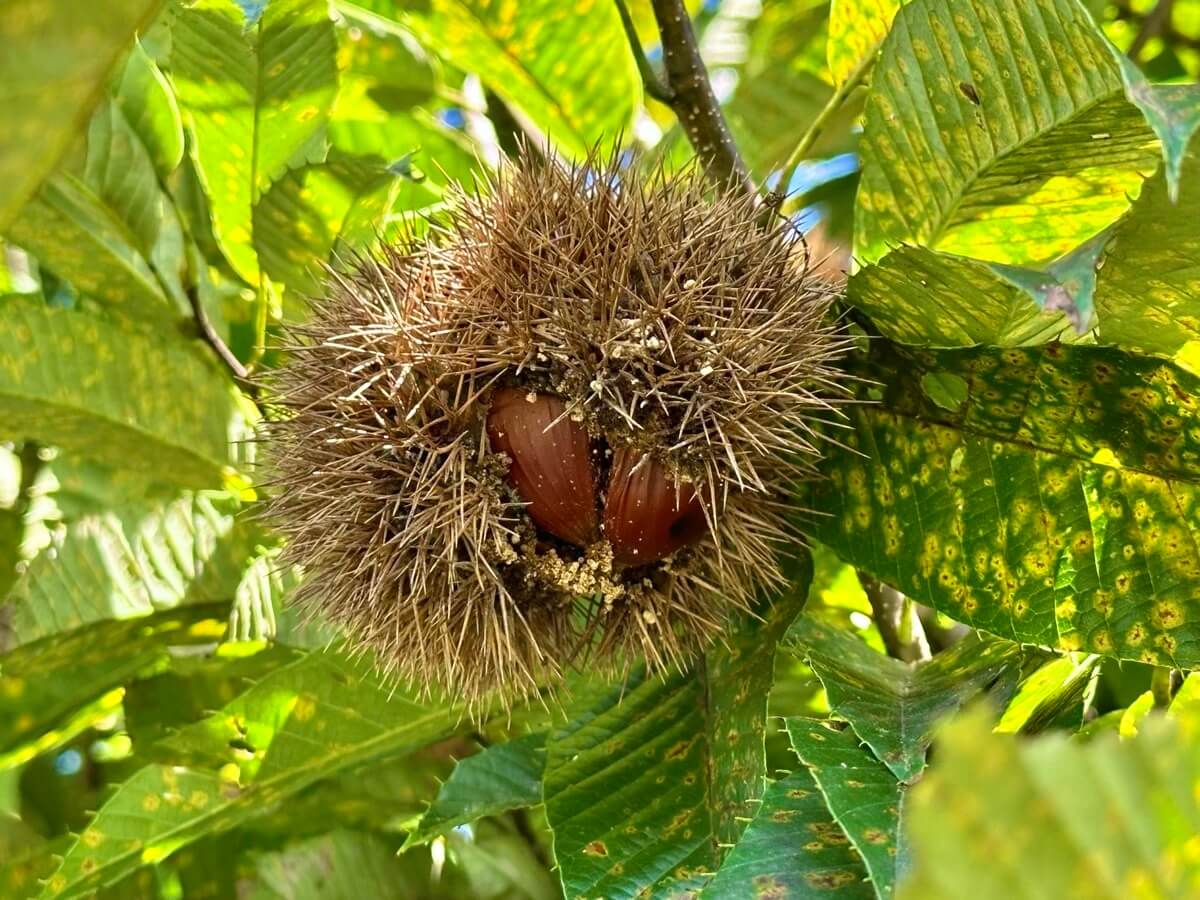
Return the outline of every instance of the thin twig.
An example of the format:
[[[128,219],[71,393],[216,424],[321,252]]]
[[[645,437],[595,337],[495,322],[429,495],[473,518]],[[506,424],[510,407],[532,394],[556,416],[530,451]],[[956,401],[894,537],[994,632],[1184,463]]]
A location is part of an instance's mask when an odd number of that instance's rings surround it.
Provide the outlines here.
[[[636,31],[634,23],[624,0],[615,0],[625,33],[632,52],[646,93],[654,99],[670,106],[674,99],[674,95],[670,88],[657,74],[646,56]]]
[[[863,81],[874,62],[874,54],[866,54],[835,90],[799,141],[784,164],[776,190],[782,195],[786,194],[799,166],[823,133],[830,120],[841,108],[849,96]],[[790,212],[792,197],[784,200],[783,208]]]
[[[1175,0],[1160,0],[1155,6],[1145,17],[1138,32],[1129,47],[1126,54],[1130,60],[1137,63],[1143,50],[1150,41],[1161,34],[1170,21]]]
[[[674,112],[697,155],[715,181],[729,184],[750,196],[757,196],[757,191],[738,151],[711,86],[691,23],[682,0],[651,0],[660,35],[666,80],[665,89],[659,92],[671,99],[665,101]],[[626,28],[636,56],[644,56],[629,22]],[[647,91],[652,96],[660,88],[647,85]],[[639,70],[646,75],[639,61]]]
[[[1165,709],[1169,707],[1176,689],[1175,678],[1175,670],[1160,666],[1153,669],[1151,675],[1151,691],[1153,699],[1153,704],[1156,709]]]
[[[247,370],[232,352],[212,326],[195,286],[189,286],[186,292],[200,336],[212,349],[237,380],[244,381],[248,375]]]
[[[928,659],[932,656],[924,630],[915,610],[914,605],[904,594],[872,577],[860,572],[859,577],[872,608],[874,621],[889,655],[894,658],[909,662]]]

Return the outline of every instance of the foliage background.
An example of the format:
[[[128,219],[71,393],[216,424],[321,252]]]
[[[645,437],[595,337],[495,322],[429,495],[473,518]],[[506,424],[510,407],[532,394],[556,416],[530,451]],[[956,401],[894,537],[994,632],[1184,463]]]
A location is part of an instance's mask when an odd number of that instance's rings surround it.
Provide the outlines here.
[[[1200,3],[1096,0],[731,0],[690,4],[714,88],[754,179],[788,192],[783,208],[850,276],[845,308],[863,344],[846,366],[871,381],[808,497],[814,559],[798,559],[792,589],[683,674],[610,685],[580,675],[564,709],[529,706],[473,727],[452,700],[417,700],[341,652],[329,628],[296,622],[285,597],[300,575],[273,565],[278,543],[257,519],[251,436],[260,411],[229,370],[271,368],[279,325],[303,317],[316,266],[438,214],[444,192],[531,135],[570,157],[615,139],[676,167],[692,153],[669,107],[646,98],[616,7],[604,0],[360,0],[114,0],[98,3],[9,0],[0,18],[0,598],[0,897],[215,897],[922,897],[1186,897],[1199,895],[1200,663],[1200,138]],[[887,656],[916,632],[885,620],[880,581],[907,595],[935,654],[911,663]],[[649,0],[629,4],[652,66],[662,58]]]

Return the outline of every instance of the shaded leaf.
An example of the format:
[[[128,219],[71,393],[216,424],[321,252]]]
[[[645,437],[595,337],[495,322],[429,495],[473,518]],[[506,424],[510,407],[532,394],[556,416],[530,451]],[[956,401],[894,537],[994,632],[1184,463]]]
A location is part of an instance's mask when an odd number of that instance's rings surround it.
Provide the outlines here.
[[[947,347],[982,345],[1019,346],[1049,341],[1069,331],[1072,326],[1062,310],[1047,309],[1027,291],[987,263],[916,247],[901,247],[888,254],[877,264],[865,266],[851,277],[846,288],[849,301],[866,313],[885,336],[907,344]]]
[[[210,203],[214,233],[235,272],[254,284],[260,275],[253,232],[252,209],[273,182],[294,166],[320,162],[325,156],[324,130],[337,88],[336,41],[327,3],[320,0],[280,0],[252,9],[249,17],[235,0],[205,0],[180,10],[172,26],[171,75],[182,111],[194,142],[192,152]]]
[[[910,665],[872,650],[857,637],[805,617],[798,620],[788,635],[825,687],[832,715],[849,722],[857,736],[869,745],[878,758],[902,781],[913,782],[925,767],[925,755],[938,724],[995,681],[1008,668],[1019,662],[1019,647],[1007,642],[990,640],[980,643],[963,640],[927,661]]]
[[[295,843],[278,852],[262,855],[256,862],[256,884],[247,892],[239,892],[239,896],[251,900],[340,900],[344,899],[399,896],[404,893],[406,878],[405,866],[396,858],[394,846],[377,836],[338,829],[326,835]],[[409,885],[409,890],[419,890],[417,885]]]
[[[861,859],[829,812],[824,798],[809,771],[802,769],[768,786],[759,809],[740,840],[732,849],[714,878],[700,896],[716,900],[755,900],[773,896],[799,898],[803,900],[870,900],[877,895],[866,881],[867,873]]]
[[[68,280],[78,291],[133,317],[171,318],[179,315],[137,244],[149,235],[138,236],[115,209],[109,208],[88,184],[70,175],[57,175],[48,181],[9,228],[8,236],[61,278]],[[133,175],[133,182],[145,190],[128,200],[128,208],[121,211],[137,218],[144,230],[156,226],[155,199],[157,188]],[[114,173],[122,180],[127,173],[123,170]],[[114,184],[114,190],[126,190]]]
[[[900,11],[883,48],[865,113],[863,165],[855,239],[856,257],[873,262],[899,242],[914,243],[993,261],[1024,265],[1047,262],[1087,240],[1119,216],[1158,160],[1157,141],[1139,108],[1127,99],[1120,65],[1087,14],[1074,0],[1013,0],[999,5],[987,0],[915,0]]]
[[[907,788],[859,742],[859,738],[851,728],[840,729],[827,720],[789,718],[787,728],[793,748],[817,784],[835,821],[863,860],[878,898],[893,897],[896,882],[910,870],[913,863],[902,821]]]
[[[0,657],[0,764],[2,768],[57,745],[99,717],[111,715],[121,700],[121,686],[128,679],[166,660],[169,647],[214,643],[224,630],[223,610],[196,606],[137,621],[109,621],[26,645]],[[71,720],[88,707],[92,709],[80,719]]]
[[[5,131],[0,147],[0,231],[5,229],[83,128],[93,105],[100,99],[107,74],[138,29],[148,22],[160,4],[158,0],[114,0],[110,3],[74,4],[47,4],[39,0],[13,0],[0,7],[0,45],[6,49],[0,62],[0,115]]]
[[[46,897],[75,896],[114,882],[143,865],[160,860],[197,839],[227,830],[313,783],[381,756],[409,752],[453,732],[462,712],[451,704],[423,705],[405,697],[371,670],[369,662],[352,663],[333,653],[309,653],[293,663],[276,669],[213,716],[183,729],[161,744],[190,765],[146,765],[118,786],[70,848],[42,894]]]
[[[136,469],[145,481],[200,487],[218,485],[232,463],[230,442],[241,438],[245,427],[235,389],[199,344],[119,324],[94,314],[52,309],[31,300],[13,299],[0,300],[0,437],[12,439],[33,438],[118,467]]]
[[[405,842],[405,848],[427,842],[457,826],[514,809],[538,805],[542,802],[542,777],[545,764],[545,733],[533,733],[505,743],[491,746],[458,762],[450,776]]]
[[[719,844],[732,844],[752,815],[762,791],[766,768],[764,741],[767,695],[772,680],[775,645],[805,600],[812,567],[807,557],[799,561],[793,590],[763,611],[764,622],[748,621],[728,636],[728,648],[713,649],[694,671],[649,679],[640,668],[621,684],[597,686],[577,701],[570,723],[554,731],[547,740],[544,797],[548,821],[554,832],[555,857],[567,896],[631,896],[639,892],[695,891],[715,869],[720,856]]]
[[[970,897],[985,900],[1114,896],[1187,897],[1200,890],[1200,868],[1190,847],[1200,826],[1200,808],[1194,786],[1200,777],[1200,737],[1194,716],[1174,722],[1161,719],[1144,723],[1138,738],[1120,743],[1111,732],[1082,744],[1055,734],[1024,742],[992,735],[982,717],[970,717],[949,728],[939,742],[938,764],[909,797],[908,820],[918,865],[914,878],[902,886],[900,897],[926,900]]]
[[[958,621],[1013,640],[1146,662],[1188,666],[1200,664],[1200,622],[1192,599],[1200,586],[1197,540],[1200,380],[1173,365],[1102,348],[1051,345],[1035,350],[971,351],[914,354],[888,363],[890,388],[881,406],[854,410],[848,447],[827,457],[828,480],[817,484],[810,505],[827,515],[815,519],[814,534],[848,561]],[[924,395],[919,379],[928,371],[954,375],[967,383],[966,398],[957,410],[946,410]]]

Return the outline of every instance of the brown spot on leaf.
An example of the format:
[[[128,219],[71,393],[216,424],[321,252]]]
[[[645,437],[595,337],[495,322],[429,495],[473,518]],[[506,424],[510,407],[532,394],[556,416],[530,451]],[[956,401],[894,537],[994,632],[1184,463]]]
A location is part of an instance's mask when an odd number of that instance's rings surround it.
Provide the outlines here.
[[[608,850],[606,844],[601,841],[591,841],[584,847],[583,852],[587,856],[604,857],[608,856]]]

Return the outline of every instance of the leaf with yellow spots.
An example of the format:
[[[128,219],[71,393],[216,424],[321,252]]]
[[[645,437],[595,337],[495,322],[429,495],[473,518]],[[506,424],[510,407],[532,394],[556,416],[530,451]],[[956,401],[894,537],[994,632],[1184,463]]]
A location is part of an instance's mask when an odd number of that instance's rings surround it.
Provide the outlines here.
[[[867,880],[867,872],[859,855],[831,814],[811,774],[802,768],[782,779],[769,784],[756,813],[739,841],[730,852],[714,878],[700,896],[721,900],[775,900],[779,898],[828,898],[832,900],[871,900],[877,896]]]
[[[325,159],[325,129],[337,90],[336,39],[328,3],[317,0],[279,0],[254,8],[229,0],[202,0],[179,9],[173,23],[170,70],[182,112],[192,138],[191,152],[211,207],[214,234],[236,273],[257,285],[260,272],[254,233],[253,210],[273,182],[294,167]],[[256,13],[247,18],[244,8]]]
[[[833,717],[846,721],[897,778],[908,783],[917,779],[925,766],[925,754],[938,724],[980,692],[987,689],[1021,661],[1016,644],[995,640],[961,642],[930,660],[910,665],[872,650],[857,637],[802,615],[788,633],[788,647],[807,661],[824,686]]]
[[[1114,53],[1077,0],[1011,0],[1000,5],[990,0],[915,0],[900,10],[881,51],[865,112],[862,177],[855,220],[855,255],[864,262],[875,262],[897,244],[910,243],[1001,263],[1027,266],[1048,262],[1091,238],[1123,213],[1144,177],[1152,173],[1159,159],[1158,142]]]
[[[985,716],[967,716],[946,729],[939,739],[937,759],[927,777],[911,791],[905,813],[917,863],[912,879],[901,884],[898,896],[904,900],[1026,900],[1073,897],[1193,897],[1200,888],[1200,722],[1193,713],[1172,721],[1160,716],[1146,719],[1134,739],[1121,741],[1110,731],[1082,744],[1058,733],[1024,741],[992,734]]]
[[[912,867],[911,853],[903,827],[903,810],[908,788],[863,745],[854,730],[829,720],[790,717],[786,723],[793,750],[809,771],[818,786],[835,821],[848,841],[859,853],[869,873],[871,882],[880,900],[889,900],[894,894],[895,883]]]
[[[1146,186],[1128,214],[1115,227],[1097,279],[1096,299],[1099,315],[1099,341],[1165,357],[1180,354],[1200,340],[1200,230],[1196,226],[1200,213],[1200,138],[1192,141],[1192,150],[1183,160],[1183,175],[1179,197],[1174,204],[1169,198],[1165,174],[1161,171]],[[1200,86],[1192,85],[1195,106],[1200,107]],[[1200,366],[1191,365],[1193,371],[1200,373]]]
[[[4,230],[79,133],[92,108],[101,97],[105,78],[138,29],[148,23],[161,4],[159,0],[118,0],[102,4],[46,4],[38,0],[13,0],[0,7],[0,45],[6,48],[0,60],[0,120],[5,124],[0,160],[0,230]]]
[[[156,752],[181,764],[151,764],[138,769],[109,796],[51,876],[41,897],[76,896],[115,882],[144,865],[162,860],[201,838],[225,832],[317,782],[374,761],[408,753],[466,727],[460,707],[437,698],[423,704],[408,697],[364,660],[350,661],[336,653],[311,652],[270,672],[212,716],[187,726],[158,745]]]
[[[688,672],[650,678],[639,667],[624,682],[589,686],[570,707],[571,721],[549,734],[543,787],[547,818],[554,833],[554,853],[566,897],[632,897],[638,893],[671,895],[700,889],[756,810],[765,784],[766,697],[772,682],[776,645],[804,602],[811,577],[811,564],[806,555],[792,561],[792,589],[760,610],[762,621],[748,618],[726,636],[727,646],[714,648]]]
[[[1051,345],[1036,349],[905,352],[879,345],[873,374],[889,384],[881,404],[854,410],[846,450],[834,450],[825,461],[826,480],[815,484],[808,503],[824,515],[814,518],[814,534],[844,559],[957,620],[1008,639],[1174,667],[1200,666],[1200,550],[1200,379],[1167,362],[1096,347]],[[968,388],[960,405],[951,411],[924,393],[920,380],[930,372],[962,378]]]
[[[219,487],[234,465],[233,442],[246,437],[246,420],[234,386],[199,341],[188,341],[179,336],[120,324],[92,312],[56,310],[30,299],[0,299],[0,439],[35,439],[68,450],[77,457],[105,462],[119,469],[136,470],[145,485],[165,484],[186,487]]]
[[[905,0],[832,0],[830,8],[829,35],[827,46],[828,65],[835,84],[840,85],[859,67],[870,65],[878,53],[896,14]]]

